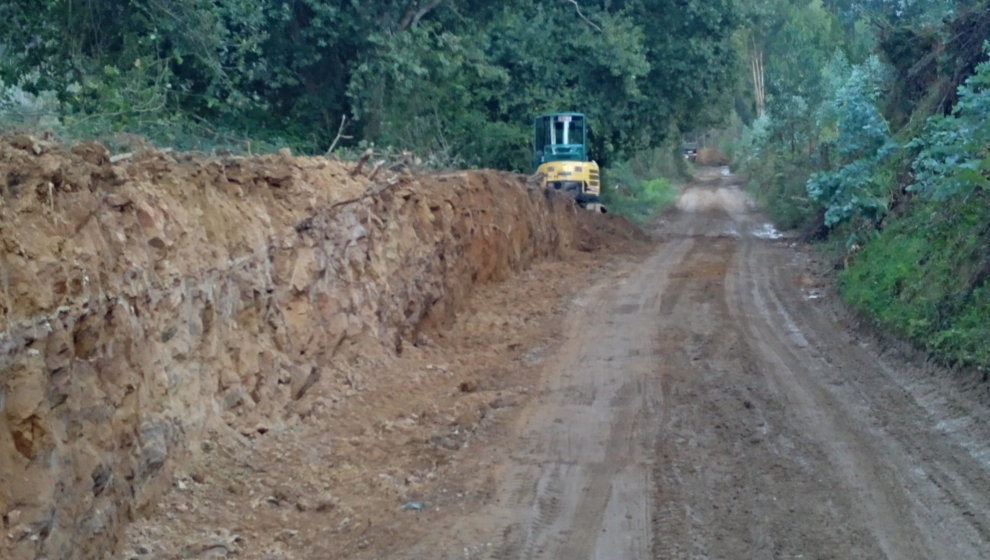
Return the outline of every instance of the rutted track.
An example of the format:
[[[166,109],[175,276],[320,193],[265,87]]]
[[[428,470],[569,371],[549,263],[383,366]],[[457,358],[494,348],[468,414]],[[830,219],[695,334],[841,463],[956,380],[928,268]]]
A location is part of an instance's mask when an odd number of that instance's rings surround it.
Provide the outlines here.
[[[846,314],[811,271],[810,257],[786,240],[768,238],[765,224],[727,177],[711,174],[707,182],[685,192],[687,203],[657,226],[662,241],[651,256],[616,273],[611,284],[595,285],[574,302],[561,348],[545,363],[545,389],[516,420],[516,448],[480,451],[502,457],[492,472],[499,486],[486,506],[428,541],[409,548],[403,558],[663,558],[832,558],[961,559],[990,557],[990,416],[980,394],[986,387],[964,390],[957,378],[858,336]]]

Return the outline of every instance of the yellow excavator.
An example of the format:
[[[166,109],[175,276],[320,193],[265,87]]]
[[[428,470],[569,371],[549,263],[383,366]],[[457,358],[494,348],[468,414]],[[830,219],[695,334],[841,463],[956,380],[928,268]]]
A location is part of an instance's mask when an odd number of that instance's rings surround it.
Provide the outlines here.
[[[533,164],[536,174],[541,177],[541,186],[546,189],[561,190],[571,194],[579,206],[597,212],[606,212],[600,200],[600,173],[598,164],[588,158],[587,141],[587,127],[585,115],[579,113],[553,113],[537,116],[534,121]]]

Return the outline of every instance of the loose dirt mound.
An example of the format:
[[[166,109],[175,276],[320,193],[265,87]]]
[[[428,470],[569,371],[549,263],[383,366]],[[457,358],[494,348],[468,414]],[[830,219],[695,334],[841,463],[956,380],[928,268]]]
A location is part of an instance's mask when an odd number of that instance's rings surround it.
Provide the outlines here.
[[[577,249],[584,252],[596,252],[628,249],[630,241],[645,242],[649,239],[646,234],[634,224],[624,217],[613,214],[594,214],[590,217],[585,217],[577,222],[577,232],[575,236],[575,244]]]
[[[552,308],[519,298],[500,302],[520,315],[476,314],[461,321],[466,340],[449,330],[474,291],[545,259],[574,256],[572,249],[625,248],[634,232],[617,220],[578,212],[569,200],[529,188],[516,175],[487,171],[431,176],[382,171],[373,182],[338,161],[282,155],[226,159],[153,151],[114,161],[102,146],[87,143],[66,151],[27,136],[0,140],[0,485],[3,558],[95,558],[119,547],[125,525],[142,513],[158,512],[165,520],[136,527],[126,543],[137,554],[223,557],[246,547],[305,549],[285,525],[286,515],[303,515],[300,528],[333,526],[354,537],[356,514],[373,504],[425,486],[488,412],[511,406],[515,393],[496,394],[478,361],[460,367],[431,352],[446,338],[495,363],[521,350],[532,327],[526,314],[552,316]],[[232,507],[234,520],[261,509],[260,532],[239,534],[231,524],[208,525]],[[540,265],[515,280],[550,297],[567,291],[540,273]],[[394,472],[366,472],[370,465],[393,465]],[[195,490],[201,500],[184,501],[183,492]],[[167,489],[175,489],[169,500],[156,506]]]
[[[699,165],[706,166],[715,166],[728,165],[729,160],[726,156],[716,149],[710,148],[702,148],[698,150],[696,161]]]

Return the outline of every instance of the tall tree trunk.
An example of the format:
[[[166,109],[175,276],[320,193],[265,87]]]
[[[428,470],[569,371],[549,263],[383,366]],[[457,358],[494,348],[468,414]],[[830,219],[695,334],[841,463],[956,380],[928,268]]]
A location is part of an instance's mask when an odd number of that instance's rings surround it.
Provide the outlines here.
[[[753,39],[750,51],[750,62],[754,88],[754,95],[756,115],[758,117],[763,114],[765,105],[765,84],[764,79],[763,50],[756,43],[755,39]]]

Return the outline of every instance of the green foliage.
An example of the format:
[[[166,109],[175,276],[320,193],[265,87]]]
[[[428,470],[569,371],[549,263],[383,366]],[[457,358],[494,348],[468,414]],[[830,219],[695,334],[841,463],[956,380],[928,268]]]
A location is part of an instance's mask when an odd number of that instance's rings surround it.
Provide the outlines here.
[[[912,164],[915,181],[908,189],[932,199],[943,201],[951,198],[968,196],[975,190],[986,190],[990,185],[990,61],[985,61],[976,67],[976,72],[959,89],[957,104],[950,116],[936,115],[928,119],[923,134],[908,144],[908,148],[918,148],[919,152]]]
[[[889,199],[885,194],[886,183],[880,178],[875,177],[876,162],[872,159],[860,159],[852,162],[833,172],[817,172],[809,178],[806,186],[809,196],[825,206],[824,220],[825,226],[832,227],[854,216],[861,216],[873,222],[878,222],[886,212]]]
[[[986,319],[990,314],[990,260],[986,248],[990,243],[990,201],[981,194],[971,203],[958,202],[921,204],[912,207],[907,214],[884,229],[875,241],[866,245],[839,276],[839,285],[842,295],[855,306],[875,317],[885,327],[916,342],[943,360],[963,365],[990,368],[990,323]]]
[[[38,95],[33,94],[17,86],[9,86],[0,81],[0,132],[16,129],[52,129],[59,126],[59,103],[53,92],[48,92]]]
[[[766,210],[772,220],[780,227],[786,229],[807,229],[815,214],[816,206],[808,199],[804,179],[808,175],[810,166],[806,160],[791,157],[787,149],[781,150],[779,144],[774,142],[775,125],[773,116],[768,112],[753,121],[751,125],[742,127],[739,139],[730,146],[728,152],[732,158],[735,169],[744,171],[748,178],[746,187],[757,203]]]
[[[780,227],[814,230],[814,223],[820,219],[820,204],[810,199],[804,184],[808,174],[829,164],[812,158],[820,143],[837,137],[837,127],[820,123],[821,107],[848,75],[850,67],[839,47],[848,43],[837,20],[817,1],[770,0],[751,4],[749,15],[751,21],[739,43],[739,49],[763,53],[766,78],[766,106],[763,114],[743,127],[739,139],[728,149],[735,169],[748,176],[747,188],[758,202],[765,207]],[[745,86],[752,87],[752,75]]]
[[[761,165],[767,168],[761,175],[763,179],[759,184],[751,180],[747,183],[747,189],[753,196],[755,201],[766,210],[769,216],[779,228],[803,230],[808,235],[813,235],[818,207],[807,196],[805,183],[803,178],[807,176],[808,168],[801,166],[799,162],[788,159],[779,160],[770,156],[760,160]]]
[[[503,123],[489,120],[483,109],[510,81],[504,69],[487,63],[478,39],[444,32],[435,24],[425,24],[393,38],[377,37],[379,56],[358,66],[347,89],[355,115],[364,122],[366,134],[378,143],[430,154],[452,164],[494,164],[505,167],[515,162],[504,155],[526,156],[529,134],[528,124],[524,121],[507,130]],[[449,107],[463,107],[460,112],[449,112]]]
[[[883,159],[887,158],[896,147],[890,135],[887,123],[876,106],[884,83],[884,70],[876,57],[871,57],[865,64],[853,66],[848,76],[823,105],[820,111],[819,126],[824,130],[835,129],[834,138],[821,143],[821,149],[837,155],[836,168],[815,173],[808,179],[807,188],[809,197],[825,206],[824,223],[828,228],[855,216],[861,216],[877,223],[886,212],[889,201],[889,178],[876,173]]]
[[[890,330],[912,340],[946,362],[987,370],[990,363],[990,225],[990,62],[973,62],[973,44],[983,43],[990,28],[989,2],[852,2],[828,0],[822,4],[842,25],[842,34],[860,33],[867,21],[878,31],[878,52],[890,66],[883,66],[879,57],[858,58],[855,52],[835,44],[811,77],[767,62],[768,78],[767,113],[751,122],[733,148],[734,164],[746,172],[759,201],[785,226],[817,219],[822,227],[811,230],[848,263],[838,277],[842,296]],[[810,45],[817,53],[803,53],[810,62],[823,55],[825,42]],[[801,29],[791,14],[780,28]],[[807,197],[798,196],[793,186],[797,180],[805,185]],[[775,18],[765,14],[762,30]],[[769,50],[782,40],[766,41]]]
[[[676,188],[665,178],[656,176],[649,177],[639,174],[645,171],[642,167],[643,155],[639,155],[637,164],[622,163],[603,170],[602,201],[611,212],[623,215],[639,224],[643,224],[658,213],[675,202],[677,194]]]
[[[631,157],[624,160],[622,165],[635,177],[644,178],[663,177],[673,180],[689,180],[693,175],[683,153],[683,142],[674,139],[675,135],[671,133],[671,139],[662,146],[636,152]]]
[[[990,169],[990,62],[983,62],[959,90],[958,102],[950,116],[936,115],[929,118],[923,133],[907,145],[918,152],[911,163],[915,181],[907,189],[921,195],[923,202],[913,205],[904,217],[885,229],[874,243],[867,245],[840,277],[840,286],[845,296],[855,305],[874,316],[885,326],[911,339],[945,361],[986,370],[990,367],[990,322],[990,255],[990,201],[987,188]]]
[[[729,39],[738,22],[735,0],[625,0],[600,4],[593,3],[455,0],[386,0],[331,2],[320,0],[10,0],[0,4],[0,78],[4,83],[33,95],[54,95],[59,121],[71,128],[97,132],[204,129],[226,136],[285,142],[302,151],[323,152],[336,135],[343,116],[347,118],[342,146],[366,142],[429,154],[434,160],[523,170],[532,116],[544,111],[579,110],[590,116],[593,154],[602,162],[660,144],[674,125],[685,128],[720,117],[734,77]]]
[[[649,126],[649,146],[660,146],[673,123],[682,130],[691,130],[724,122],[726,112],[731,105],[731,88],[737,80],[735,72],[740,59],[733,46],[733,34],[741,24],[743,15],[741,5],[733,0],[629,0],[618,10],[644,31],[644,51],[651,66],[641,88],[647,95],[647,99],[631,113],[620,116],[640,123],[639,129]]]
[[[953,0],[826,0],[825,4],[839,15],[843,21],[851,24],[862,18],[883,23],[899,23],[916,25],[940,20],[961,5],[972,4],[973,2]]]
[[[812,163],[801,149],[809,143],[812,131],[807,122],[813,122],[808,114],[810,110],[800,98],[793,98],[789,104],[778,103],[758,118],[749,126],[743,126],[739,139],[729,147],[728,152],[733,159],[733,167],[747,176],[747,189],[758,203],[765,209],[778,226],[787,229],[812,230],[814,221],[818,218],[818,205],[808,197],[805,179],[812,170]],[[791,110],[784,118],[777,118],[776,110],[787,110],[788,105]]]

